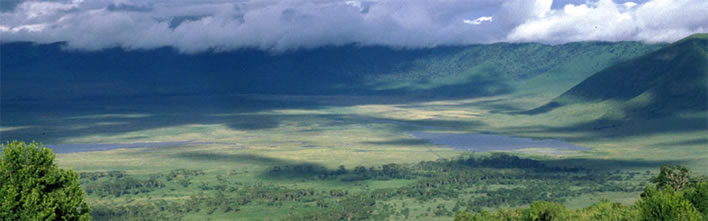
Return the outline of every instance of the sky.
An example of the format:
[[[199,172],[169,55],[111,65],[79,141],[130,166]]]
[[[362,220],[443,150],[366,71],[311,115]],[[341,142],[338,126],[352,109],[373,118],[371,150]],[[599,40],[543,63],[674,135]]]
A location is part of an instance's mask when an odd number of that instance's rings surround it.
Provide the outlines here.
[[[210,50],[223,51],[244,48],[252,48],[274,51],[283,51],[332,45],[379,45],[397,48],[421,48],[452,45],[481,44],[499,42],[538,42],[552,44],[580,41],[616,41],[671,42],[694,33],[708,32],[708,0],[497,0],[236,0],[0,0],[0,43],[21,41],[39,43],[65,42],[65,46],[70,49],[93,50],[116,47],[128,49],[147,49],[163,47],[173,47],[186,54]]]

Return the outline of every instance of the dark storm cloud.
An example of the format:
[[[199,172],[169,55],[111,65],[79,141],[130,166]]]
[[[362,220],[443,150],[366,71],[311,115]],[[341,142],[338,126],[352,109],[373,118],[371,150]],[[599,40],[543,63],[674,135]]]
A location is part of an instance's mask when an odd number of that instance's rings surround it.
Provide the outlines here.
[[[255,48],[277,51],[341,44],[382,45],[394,47],[411,48],[507,41],[535,41],[551,43],[585,40],[609,40],[672,41],[691,33],[707,31],[708,19],[704,13],[708,8],[708,1],[696,0],[654,0],[643,2],[617,1],[606,0],[560,3],[549,0],[483,0],[479,1],[457,0],[424,0],[402,1],[382,0],[360,1],[304,0],[261,0],[257,1],[197,0],[168,1],[164,0],[73,0],[12,2],[4,0],[0,17],[0,38],[3,42],[28,41],[43,43],[62,41],[70,48],[93,50],[117,46],[129,49],[152,48],[170,46],[185,52],[196,52],[209,49],[226,50],[241,48]]]

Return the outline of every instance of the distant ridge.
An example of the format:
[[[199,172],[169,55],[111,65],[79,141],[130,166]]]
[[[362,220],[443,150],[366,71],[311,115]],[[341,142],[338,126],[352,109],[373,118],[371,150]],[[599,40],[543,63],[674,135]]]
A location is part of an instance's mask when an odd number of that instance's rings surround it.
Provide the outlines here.
[[[603,68],[659,49],[663,44],[645,44],[637,42],[577,42],[560,45],[547,45],[535,43],[504,43],[408,50],[379,47],[362,47],[351,45],[293,51],[277,54],[254,50],[245,50],[191,54],[181,54],[170,48],[147,50],[127,50],[115,48],[98,51],[80,51],[62,50],[63,43],[39,45],[24,43],[0,44],[2,100],[47,100],[125,98],[149,96],[247,94],[330,95],[334,94],[357,95],[403,95],[427,98],[446,97],[474,97],[498,95],[540,89],[540,93],[546,93],[549,85],[554,87],[552,97]]]
[[[525,114],[538,114],[545,113],[564,106],[587,103],[597,103],[607,101],[616,101],[622,104],[618,107],[631,114],[624,120],[631,120],[648,119],[670,115],[682,111],[708,111],[708,33],[692,35],[664,47],[654,52],[609,67],[591,76],[548,103],[535,109],[525,112]]]

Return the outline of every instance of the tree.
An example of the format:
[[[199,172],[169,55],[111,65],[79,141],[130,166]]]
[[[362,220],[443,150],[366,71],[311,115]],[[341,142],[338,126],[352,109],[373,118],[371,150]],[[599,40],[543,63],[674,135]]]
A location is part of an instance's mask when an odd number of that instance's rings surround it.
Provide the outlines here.
[[[692,184],[690,175],[690,171],[685,167],[678,165],[665,165],[661,166],[659,175],[651,180],[656,184],[659,189],[663,188],[667,186],[671,187],[675,190],[680,190],[687,187]]]
[[[567,208],[561,204],[552,202],[540,201],[534,201],[528,209],[523,210],[523,220],[534,221],[545,221],[564,220],[568,220]]]
[[[578,213],[582,217],[589,220],[639,220],[639,210],[635,209],[637,207],[627,207],[620,203],[616,202],[612,202],[606,199],[601,199],[600,201],[588,207],[579,210]]]
[[[702,215],[686,197],[684,192],[675,190],[668,186],[660,189],[653,186],[651,186],[646,188],[640,199],[636,204],[640,211],[642,221],[643,220],[694,220],[698,221],[703,220]]]
[[[90,220],[89,207],[86,203],[84,191],[80,187],[79,175],[71,170],[59,169],[54,161],[55,157],[54,152],[38,143],[33,142],[27,145],[23,142],[14,141],[0,146],[2,150],[0,154],[0,216],[7,220]]]
[[[708,182],[697,182],[696,187],[689,190],[688,189],[686,193],[687,197],[696,208],[700,212],[702,213],[704,217],[708,218]]]
[[[477,214],[471,213],[469,213],[465,211],[460,211],[456,213],[453,219],[455,221],[470,221],[475,220]]]

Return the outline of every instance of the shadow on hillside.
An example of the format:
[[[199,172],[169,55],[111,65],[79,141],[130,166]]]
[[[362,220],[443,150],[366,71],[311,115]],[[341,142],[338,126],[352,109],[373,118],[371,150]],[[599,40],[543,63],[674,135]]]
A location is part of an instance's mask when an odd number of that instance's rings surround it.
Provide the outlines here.
[[[257,172],[257,178],[267,180],[296,180],[318,178],[330,178],[344,182],[348,182],[347,179],[352,178],[350,175],[355,175],[354,168],[346,168],[330,169],[321,164],[303,161],[295,161],[263,156],[248,154],[211,153],[207,152],[183,152],[175,155],[175,156],[183,159],[204,162],[209,162],[217,164],[252,164],[260,166],[266,169]],[[631,160],[607,159],[569,158],[554,158],[556,159],[535,160],[549,168],[581,168],[599,171],[605,171],[610,172],[620,170],[655,170],[662,165],[684,165],[689,162],[685,160],[645,160],[641,159]],[[368,165],[367,170],[381,170],[384,164],[393,165],[383,162],[379,165]],[[400,164],[394,167],[412,164]]]
[[[282,159],[251,154],[236,154],[220,153],[198,152],[182,152],[175,155],[176,157],[188,160],[224,164],[236,163],[241,164],[251,164],[261,166],[267,168],[258,175],[261,179],[290,179],[309,178],[317,176],[332,174],[336,173],[336,170],[327,169],[324,165],[310,162],[302,162]]]
[[[563,140],[574,142],[583,142],[606,138],[616,138],[636,136],[646,136],[675,133],[708,131],[708,117],[694,116],[690,117],[673,115],[675,116],[663,116],[659,118],[647,119],[638,119],[634,118],[626,119],[617,119],[603,118],[598,120],[566,126],[553,127],[549,126],[541,125],[505,128],[504,131],[508,131],[512,133],[571,133],[581,135],[578,137],[567,138]]]
[[[10,104],[6,102],[2,102],[2,126],[10,129],[2,132],[2,139],[38,140],[47,143],[56,143],[68,138],[80,136],[103,135],[116,135],[124,133],[187,125],[210,125],[221,124],[236,130],[258,130],[278,127],[284,118],[295,118],[299,115],[264,114],[260,113],[283,108],[316,109],[318,106],[313,103],[305,102],[290,103],[282,101],[257,100],[244,97],[184,97],[180,98],[172,97],[167,97],[162,99],[151,99],[119,100],[80,102],[21,102]]]
[[[555,100],[536,108],[534,108],[530,110],[519,110],[516,112],[511,112],[511,114],[533,115],[544,114],[561,107],[565,106],[559,102]]]
[[[708,147],[708,138],[697,138],[699,139],[694,139],[678,141],[668,142],[657,143],[652,145],[653,146],[659,147],[672,146],[684,146],[703,145],[707,147]]]
[[[376,145],[391,146],[426,146],[431,145],[430,141],[423,139],[404,138],[402,139],[392,139],[381,141],[370,141],[362,142],[362,144]]]
[[[370,95],[388,95],[400,95],[413,96],[422,101],[434,101],[440,99],[448,99],[452,98],[461,99],[486,97],[513,93],[515,90],[512,86],[508,84],[508,79],[505,79],[497,75],[480,75],[476,76],[469,76],[463,79],[458,80],[455,84],[449,84],[439,85],[426,89],[410,89],[378,90],[366,93]],[[433,83],[428,80],[424,80],[415,83],[422,85],[427,85]]]
[[[278,128],[284,121],[295,122],[298,127],[306,128],[314,124],[315,130],[322,126],[331,127],[345,126],[355,124],[382,123],[391,125],[393,129],[402,131],[425,128],[429,125],[436,127],[459,129],[473,129],[482,125],[478,122],[468,122],[430,119],[426,120],[395,120],[383,118],[372,119],[353,114],[307,112],[335,106],[345,106],[366,104],[367,99],[363,98],[353,99],[349,102],[336,103],[331,100],[349,98],[332,96],[323,98],[330,100],[322,102],[316,97],[296,96],[292,99],[286,96],[196,96],[107,100],[50,102],[3,102],[0,113],[3,128],[7,128],[0,135],[2,140],[37,140],[49,144],[63,143],[67,139],[80,137],[121,135],[125,133],[159,129],[172,134],[152,134],[142,133],[129,139],[141,139],[150,136],[187,134],[193,129],[176,127],[190,125],[197,134],[201,128],[211,125],[222,125],[235,130],[254,131]],[[379,98],[372,101],[378,103],[415,102],[409,99],[391,99]],[[276,111],[285,109],[303,110],[301,112],[283,113]],[[161,133],[159,130],[149,133]]]
[[[429,78],[456,75],[466,70],[464,65],[447,64],[434,70],[424,70],[432,63],[451,60],[470,47],[441,47],[426,49],[399,50],[386,47],[365,47],[350,45],[283,52],[278,54],[252,49],[194,54],[182,54],[169,47],[146,51],[115,48],[83,53],[72,53],[60,49],[65,43],[37,45],[26,43],[4,43],[2,52],[3,68],[3,99],[86,99],[139,96],[190,95],[258,94],[344,95],[349,94],[372,95],[406,95],[411,94],[440,97],[476,97],[510,92],[511,88],[496,74],[456,80],[453,86],[440,85]],[[417,88],[385,90],[367,87],[372,79],[384,75],[391,75],[387,83],[405,81],[414,85],[425,85],[427,89]],[[419,73],[414,76],[400,76],[400,73]],[[35,90],[24,90],[31,85]],[[462,64],[468,60],[455,60]]]
[[[623,110],[638,113],[644,111],[646,115],[655,112],[700,111],[708,111],[708,69],[705,45],[708,43],[708,39],[696,37],[689,37],[653,52],[609,67],[589,77],[546,105],[521,113],[532,115],[546,113],[565,105],[597,102],[609,100],[615,100],[621,102],[628,102],[641,96],[651,97],[651,101],[640,110]]]
[[[615,135],[643,135],[668,132],[703,131],[708,130],[708,95],[708,67],[706,63],[706,55],[705,46],[708,40],[700,37],[689,37],[653,52],[634,59],[611,66],[593,75],[575,86],[554,100],[542,106],[519,114],[534,115],[547,113],[567,105],[579,105],[597,103],[607,101],[615,101],[620,104],[617,110],[626,115],[620,120],[605,118],[595,121],[559,129],[565,131],[582,131],[600,135],[603,137]],[[680,115],[686,112],[698,112],[700,117],[687,117]]]
[[[492,100],[480,101],[469,104],[472,105],[480,107],[484,109],[490,110],[490,113],[517,113],[524,110],[524,109],[519,107],[508,104],[504,104],[504,99],[496,99]]]
[[[218,163],[239,163],[254,164],[264,166],[282,165],[293,164],[297,162],[280,159],[251,154],[236,154],[222,153],[200,152],[181,152],[174,155],[175,157],[194,161],[200,161]]]

